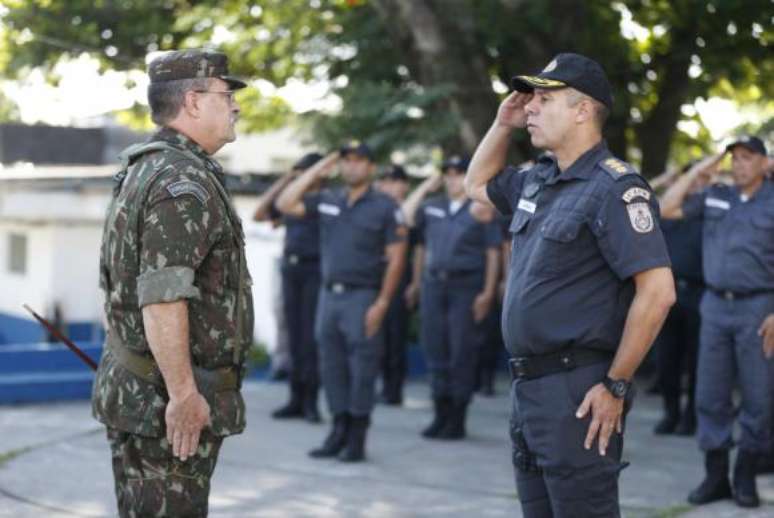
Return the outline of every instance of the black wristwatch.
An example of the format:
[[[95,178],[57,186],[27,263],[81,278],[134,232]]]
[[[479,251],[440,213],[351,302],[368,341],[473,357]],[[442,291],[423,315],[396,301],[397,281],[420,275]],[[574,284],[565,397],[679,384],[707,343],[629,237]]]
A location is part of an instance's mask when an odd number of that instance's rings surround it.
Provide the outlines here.
[[[624,399],[629,392],[632,384],[623,379],[615,380],[611,379],[609,376],[605,376],[602,382],[605,387],[615,398],[620,399]]]

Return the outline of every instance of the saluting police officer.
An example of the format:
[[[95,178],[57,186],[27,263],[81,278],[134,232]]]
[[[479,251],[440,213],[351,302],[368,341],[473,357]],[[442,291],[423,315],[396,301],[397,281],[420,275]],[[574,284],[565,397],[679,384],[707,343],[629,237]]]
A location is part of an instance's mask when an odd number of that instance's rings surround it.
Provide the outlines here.
[[[302,417],[313,424],[321,421],[317,404],[319,385],[319,375],[317,345],[314,336],[314,325],[320,282],[319,247],[319,219],[315,213],[302,217],[282,216],[274,204],[279,193],[292,181],[322,158],[319,153],[308,153],[295,164],[287,174],[281,176],[260,198],[254,216],[255,221],[271,220],[277,225],[284,223],[286,229],[281,271],[283,311],[287,329],[291,363],[289,380],[290,398],[286,404],[271,413],[274,418],[281,419]],[[317,185],[307,196],[320,189]]]
[[[405,239],[407,233],[399,207],[390,197],[373,189],[371,183],[375,166],[371,149],[364,143],[353,141],[323,159],[288,186],[278,199],[277,206],[281,212],[299,217],[309,214],[318,214],[320,219],[322,284],[316,321],[316,337],[320,347],[321,376],[329,407],[334,417],[331,430],[321,447],[309,452],[313,458],[336,457],[343,461],[359,461],[365,458],[365,439],[374,403],[374,387],[383,349],[382,323],[403,272],[406,249]],[[338,162],[346,188],[323,191],[315,197],[303,197],[312,184],[329,174]]]
[[[525,517],[619,517],[617,485],[621,462],[625,400],[630,399],[631,378],[654,339],[675,297],[668,255],[659,227],[657,202],[646,181],[627,164],[613,157],[602,138],[602,127],[613,102],[607,76],[598,63],[579,54],[559,54],[536,76],[516,76],[511,83],[515,90],[501,104],[494,122],[477,149],[466,177],[466,188],[470,197],[495,206],[503,213],[514,213],[510,229],[514,236],[509,276],[503,307],[503,334],[511,359],[513,403],[511,429],[518,492]],[[542,156],[534,167],[522,174],[504,164],[512,130],[526,126],[534,146],[551,151],[553,156]]]
[[[732,142],[713,162],[717,162],[727,153],[731,153],[734,185],[716,184],[693,196],[688,196],[690,185],[700,176],[709,174],[715,164],[711,162],[680,178],[665,194],[662,200],[662,217],[675,219],[698,217],[703,218],[703,269],[707,288],[701,302],[701,324],[696,403],[697,409],[699,446],[705,453],[706,478],[688,497],[690,503],[701,504],[732,497],[740,507],[755,507],[759,505],[755,476],[757,459],[770,448],[772,401],[774,394],[774,361],[765,354],[765,345],[758,331],[765,319],[774,309],[774,186],[766,177],[768,162],[765,146],[759,138],[748,136]],[[739,449],[733,472],[733,491],[729,481],[729,450],[734,443],[732,435],[735,413],[732,397],[735,380],[739,383],[741,394]]]
[[[434,406],[434,419],[421,433],[425,438],[460,439],[466,436],[465,424],[467,409],[474,391],[477,363],[484,332],[482,324],[492,307],[496,293],[499,268],[499,249],[502,239],[491,209],[468,199],[464,190],[463,179],[470,160],[454,155],[441,164],[445,194],[428,200],[419,208],[414,217],[418,244],[415,259],[418,268],[415,272],[417,282],[421,282],[420,297],[420,339],[425,351],[431,378],[431,390]]]

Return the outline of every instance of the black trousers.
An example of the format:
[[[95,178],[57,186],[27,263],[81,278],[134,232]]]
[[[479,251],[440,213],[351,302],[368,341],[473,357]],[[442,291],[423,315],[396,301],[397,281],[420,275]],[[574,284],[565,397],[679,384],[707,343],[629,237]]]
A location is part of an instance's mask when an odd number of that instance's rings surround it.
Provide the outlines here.
[[[625,465],[621,463],[624,435],[613,432],[605,456],[600,456],[596,440],[589,451],[583,445],[591,419],[591,414],[580,420],[574,415],[588,390],[603,379],[610,365],[606,362],[591,365],[535,379],[514,381],[511,388],[512,408],[510,427],[516,483],[524,518],[615,518],[620,516],[618,497],[618,479],[620,471]]]
[[[282,270],[283,307],[287,328],[290,353],[292,366],[291,377],[292,382],[314,385],[319,385],[318,350],[314,334],[315,324],[315,318],[320,285],[319,262],[306,262],[294,265],[284,264]]]
[[[388,398],[401,399],[403,387],[407,371],[407,343],[410,312],[406,306],[403,296],[404,290],[398,290],[391,303],[383,324],[385,343],[384,355],[382,361],[382,394]]]

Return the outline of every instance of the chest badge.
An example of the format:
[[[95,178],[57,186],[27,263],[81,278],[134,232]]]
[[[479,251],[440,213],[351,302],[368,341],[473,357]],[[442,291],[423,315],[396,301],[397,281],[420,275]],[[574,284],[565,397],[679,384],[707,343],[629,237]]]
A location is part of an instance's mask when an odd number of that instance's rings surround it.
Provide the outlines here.
[[[540,188],[540,184],[534,182],[527,185],[524,190],[524,197],[530,199],[528,198],[533,198],[538,192]]]
[[[634,230],[639,233],[648,233],[652,231],[654,227],[654,219],[652,213],[648,204],[644,202],[639,202],[637,203],[631,203],[626,206],[631,224]]]

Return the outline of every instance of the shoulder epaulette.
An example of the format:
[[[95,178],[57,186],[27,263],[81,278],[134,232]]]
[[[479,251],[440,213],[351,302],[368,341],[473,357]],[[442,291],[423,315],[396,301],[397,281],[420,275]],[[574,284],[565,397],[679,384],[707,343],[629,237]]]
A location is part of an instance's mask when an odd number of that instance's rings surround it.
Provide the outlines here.
[[[625,162],[613,157],[609,157],[602,160],[597,164],[615,180],[617,180],[622,177],[631,174],[638,174],[634,167]]]

